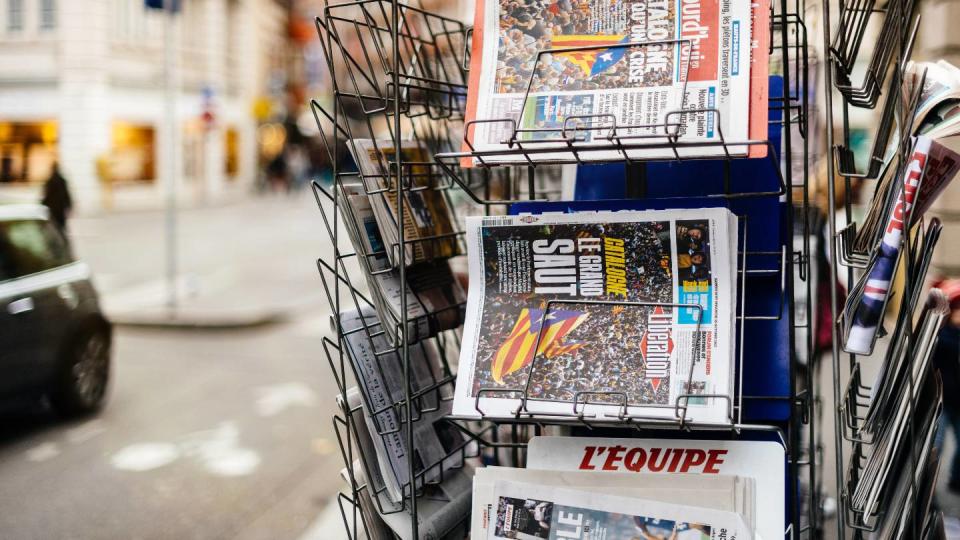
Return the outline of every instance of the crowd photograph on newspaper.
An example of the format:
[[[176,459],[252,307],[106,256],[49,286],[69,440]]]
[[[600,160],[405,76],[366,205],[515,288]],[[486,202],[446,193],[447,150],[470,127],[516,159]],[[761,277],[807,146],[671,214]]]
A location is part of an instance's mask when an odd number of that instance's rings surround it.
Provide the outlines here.
[[[960,539],[960,249],[960,32],[959,0],[0,0],[0,539],[544,540]]]

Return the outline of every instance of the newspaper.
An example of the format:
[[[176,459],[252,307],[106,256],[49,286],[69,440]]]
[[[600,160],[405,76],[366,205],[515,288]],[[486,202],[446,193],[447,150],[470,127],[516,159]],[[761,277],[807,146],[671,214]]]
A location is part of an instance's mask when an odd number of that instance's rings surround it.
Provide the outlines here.
[[[895,411],[911,377],[918,382],[922,374],[926,372],[936,340],[938,332],[945,318],[949,313],[949,303],[940,289],[931,289],[918,321],[914,322],[914,306],[907,305],[901,317],[875,382],[863,424],[863,431],[879,438],[890,426],[895,415]],[[909,335],[905,329],[907,324],[913,324],[914,335]]]
[[[390,350],[372,308],[363,313],[364,322],[356,310],[342,313],[340,317],[344,335],[346,353],[352,365],[364,399],[365,418],[389,496],[395,502],[401,501],[404,491],[409,492],[410,477],[406,431],[405,407],[396,407],[406,398],[401,356],[396,352],[378,355],[374,353]],[[450,412],[450,401],[442,394],[443,387],[436,388],[439,367],[432,344],[419,343],[410,347],[411,386],[412,394],[424,394],[412,399],[415,451],[420,468],[413,473],[420,476],[416,484],[437,481],[445,470],[462,467],[463,460],[458,450],[468,444],[459,430],[442,418]]]
[[[911,136],[922,135],[934,140],[933,145],[943,147],[953,152],[960,152],[960,126],[956,122],[959,110],[956,106],[960,103],[960,70],[945,61],[941,60],[935,63],[908,62],[904,78],[901,100],[903,108],[910,107],[918,90],[916,109],[913,113]],[[892,164],[899,162],[910,162],[911,154],[900,155],[897,143],[902,137],[894,136],[880,173],[877,185],[866,215],[858,228],[853,246],[857,253],[870,253],[879,245],[888,221],[888,215],[898,198],[903,181],[901,168]],[[933,109],[937,109],[937,114],[930,114]],[[917,88],[922,79],[923,87]]]
[[[920,464],[933,445],[942,401],[942,387],[937,373],[931,370],[916,382],[920,392],[913,406],[903,405],[895,418],[890,420],[896,425],[873,446],[851,497],[852,504],[867,516],[873,515],[880,510],[889,508],[889,501],[900,473],[913,474],[918,483],[923,467],[914,467],[912,456],[918,456]]]
[[[902,248],[904,231],[910,229],[919,219],[960,170],[960,155],[935,140],[925,136],[917,136],[910,159],[904,169],[902,182],[894,184],[897,194],[896,202],[889,209],[881,242],[877,252],[856,288],[861,290],[861,294],[850,294],[844,311],[850,315],[844,343],[844,351],[859,354],[871,354]]]
[[[444,193],[436,189],[436,178],[426,146],[416,141],[402,141],[401,146],[401,171],[405,180],[403,198],[405,208],[403,213],[405,261],[406,266],[439,258],[447,258],[458,255],[461,251],[448,202]],[[399,265],[400,225],[396,180],[397,176],[396,151],[393,142],[388,140],[352,139],[347,146],[351,151],[372,206],[384,243],[389,261],[395,267]]]
[[[673,504],[735,512],[741,515],[748,526],[753,523],[755,498],[753,480],[734,476],[719,476],[705,477],[690,475],[679,475],[665,485],[662,478],[656,475],[646,474],[569,471],[552,471],[503,467],[484,467],[477,470],[474,477],[472,522],[471,531],[475,538],[487,538],[496,502],[493,494],[496,481],[505,480],[598,493],[615,493],[620,496],[651,500]]]
[[[542,141],[534,146],[566,147],[565,139],[575,135],[579,146],[613,145],[605,137],[615,123],[619,136],[658,138],[662,144],[667,133],[680,135],[682,140],[721,140],[747,140],[750,126],[751,29],[752,25],[751,2],[744,0],[636,0],[608,3],[585,0],[481,0],[477,2],[466,120],[504,120],[473,125],[468,135],[476,151],[504,149],[515,128],[518,141]],[[647,149],[627,152],[631,158],[674,158],[671,148]],[[612,149],[583,153],[580,157],[586,160],[623,159],[622,153]],[[716,146],[681,150],[684,156],[724,155],[724,149]],[[524,155],[484,156],[486,162],[526,161]],[[534,159],[574,158],[571,151],[530,155]],[[683,109],[716,109],[720,115],[704,113],[672,114]],[[747,154],[746,146],[728,148],[735,155]]]
[[[635,476],[648,476],[671,475],[659,483],[663,489],[691,475],[705,484],[713,477],[728,475],[751,479],[755,482],[756,516],[755,537],[766,539],[782,538],[785,527],[785,476],[786,472],[785,449],[781,444],[770,441],[744,441],[610,438],[606,437],[570,437],[543,436],[531,438],[528,446],[527,468],[554,471],[591,471],[606,475],[618,475],[624,473]]]
[[[526,410],[534,414],[569,413],[575,400],[578,411],[594,417],[626,413],[675,420],[678,406],[688,405],[687,420],[711,423],[729,423],[727,400],[695,396],[701,394],[733,396],[734,304],[737,244],[736,216],[721,207],[695,210],[598,212],[467,218],[470,287],[453,414],[468,416],[491,415],[511,415],[520,403],[520,390],[527,389]]]
[[[915,125],[932,124],[938,123],[935,119],[927,120],[927,115],[936,107],[943,103],[960,101],[960,70],[948,62],[941,60],[937,62],[909,62],[906,69],[905,78],[905,95],[909,95],[923,77],[923,87],[914,117]]]
[[[367,480],[361,460],[354,460],[352,470],[344,467],[339,474],[349,487],[351,483],[351,476],[357,488],[356,495],[356,503],[359,508],[364,531],[368,540],[393,540],[393,535],[390,528],[377,511],[370,487]]]
[[[374,451],[373,439],[364,418],[365,414],[359,391],[352,387],[347,391],[346,403],[341,395],[337,399],[341,410],[352,418],[354,428],[352,432],[355,441],[360,450],[360,468],[353,464],[354,480],[358,488],[366,484],[365,490],[370,496],[368,504],[361,495],[360,505],[373,504],[373,509],[361,508],[368,512],[376,512],[385,524],[402,540],[414,540],[412,534],[412,518],[410,505],[392,500],[386,490],[385,479],[377,462],[382,458]],[[417,500],[418,540],[432,540],[440,538],[462,538],[468,521],[464,519],[470,510],[472,469],[469,464],[464,464],[462,468],[454,469],[446,472],[439,484],[427,484],[420,489]],[[369,530],[367,534],[374,538]]]
[[[408,343],[414,343],[432,336],[441,331],[457,328],[461,323],[466,295],[445,260],[422,263],[406,270],[406,283],[401,282],[399,271],[391,266],[388,260],[380,232],[379,224],[374,215],[371,200],[359,182],[338,184],[339,195],[338,201],[347,231],[358,257],[377,312],[385,322],[383,329],[393,342],[397,342],[397,331],[402,319],[401,301],[405,295],[408,318],[406,338]]]
[[[654,538],[675,538],[679,540],[744,540],[752,538],[752,532],[737,513],[580,490],[501,480],[494,484],[495,511],[487,538],[491,540],[509,539],[594,540],[641,537]]]

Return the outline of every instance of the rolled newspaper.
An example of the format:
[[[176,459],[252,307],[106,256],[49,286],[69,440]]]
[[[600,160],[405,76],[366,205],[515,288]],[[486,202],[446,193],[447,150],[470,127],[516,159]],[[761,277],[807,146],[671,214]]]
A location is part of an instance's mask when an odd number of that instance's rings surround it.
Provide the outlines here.
[[[852,320],[844,345],[844,351],[859,354],[870,354],[890,290],[890,286],[901,250],[904,230],[909,228],[912,222],[923,214],[960,169],[960,156],[939,141],[923,136],[917,136],[909,165],[905,169],[902,187],[895,203],[889,213],[878,253],[867,273],[862,295],[853,312]]]

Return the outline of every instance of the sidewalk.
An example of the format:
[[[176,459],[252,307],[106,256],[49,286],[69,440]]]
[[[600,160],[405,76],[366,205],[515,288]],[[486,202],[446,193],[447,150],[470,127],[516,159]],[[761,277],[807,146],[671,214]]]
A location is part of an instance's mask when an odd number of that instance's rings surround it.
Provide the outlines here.
[[[177,308],[174,312],[168,305],[169,287],[166,277],[167,262],[164,213],[160,211],[127,212],[77,218],[69,224],[76,254],[91,266],[104,309],[113,322],[120,325],[220,328],[248,327],[280,321],[296,311],[314,309],[326,302],[314,260],[329,249],[320,214],[311,195],[306,191],[294,196],[251,197],[231,204],[180,210],[177,216]]]

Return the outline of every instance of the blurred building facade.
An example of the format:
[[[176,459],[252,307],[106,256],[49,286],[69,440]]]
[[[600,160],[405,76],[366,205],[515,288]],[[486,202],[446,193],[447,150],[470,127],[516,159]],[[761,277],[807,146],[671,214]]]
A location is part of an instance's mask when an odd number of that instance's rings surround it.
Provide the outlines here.
[[[164,12],[145,8],[143,0],[0,0],[0,198],[31,198],[57,160],[83,210],[122,205],[157,205],[162,200],[167,167],[174,167],[179,197],[187,202],[216,199],[250,189],[258,172],[258,123],[268,119],[272,103],[282,103],[284,96],[289,9],[278,0],[182,0],[171,37],[176,49],[174,76],[178,117],[175,144],[165,131]]]

